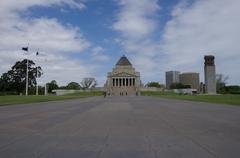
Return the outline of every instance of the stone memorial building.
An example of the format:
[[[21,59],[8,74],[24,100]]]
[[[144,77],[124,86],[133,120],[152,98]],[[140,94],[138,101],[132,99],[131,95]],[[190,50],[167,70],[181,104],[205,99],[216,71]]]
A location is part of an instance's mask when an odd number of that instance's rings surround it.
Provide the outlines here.
[[[107,95],[116,96],[131,96],[140,95],[140,88],[141,84],[140,77],[140,72],[136,72],[129,60],[128,60],[126,56],[122,56],[117,63],[113,69],[112,72],[109,72],[107,78],[106,87]]]

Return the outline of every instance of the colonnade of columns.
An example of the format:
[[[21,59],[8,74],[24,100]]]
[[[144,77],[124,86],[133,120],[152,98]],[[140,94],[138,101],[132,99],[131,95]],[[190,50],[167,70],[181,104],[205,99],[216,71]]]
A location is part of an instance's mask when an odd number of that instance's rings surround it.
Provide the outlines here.
[[[130,86],[135,86],[135,78],[113,78],[112,81],[112,86],[115,87]]]

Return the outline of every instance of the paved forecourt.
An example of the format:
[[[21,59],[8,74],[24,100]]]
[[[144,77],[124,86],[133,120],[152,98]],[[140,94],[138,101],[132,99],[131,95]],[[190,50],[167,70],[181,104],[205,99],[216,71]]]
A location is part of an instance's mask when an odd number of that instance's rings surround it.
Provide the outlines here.
[[[215,158],[219,157],[224,158],[238,158],[240,154],[240,106],[221,105],[206,103],[172,100],[150,97],[111,97],[107,98],[99,97],[72,100],[30,104],[26,105],[17,105],[0,107],[0,158],[32,158],[36,157],[47,158],[70,158],[74,157],[79,158],[155,158],[159,157],[170,158]]]

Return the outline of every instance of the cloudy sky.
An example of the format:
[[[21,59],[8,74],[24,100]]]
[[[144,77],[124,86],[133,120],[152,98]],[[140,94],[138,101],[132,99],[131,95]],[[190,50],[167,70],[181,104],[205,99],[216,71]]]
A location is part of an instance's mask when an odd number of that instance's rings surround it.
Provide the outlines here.
[[[230,77],[228,81],[229,84],[240,84],[240,12],[239,8],[240,4],[240,0],[0,0],[0,74],[9,70],[16,61],[26,58],[32,59],[43,68],[44,74],[40,80],[41,83],[55,79],[61,86],[71,81],[79,82],[85,77],[95,77],[101,87],[105,81],[107,72],[111,71],[112,68],[120,57],[124,54],[128,57],[137,70],[141,72],[141,78],[144,83],[151,81],[158,81],[165,84],[165,71],[172,70],[176,70],[184,72],[199,72],[203,82],[203,56],[211,54],[216,56],[217,73],[221,73]],[[21,51],[21,47],[29,45],[30,50],[28,56]],[[36,51],[41,52],[38,57],[34,56]]]

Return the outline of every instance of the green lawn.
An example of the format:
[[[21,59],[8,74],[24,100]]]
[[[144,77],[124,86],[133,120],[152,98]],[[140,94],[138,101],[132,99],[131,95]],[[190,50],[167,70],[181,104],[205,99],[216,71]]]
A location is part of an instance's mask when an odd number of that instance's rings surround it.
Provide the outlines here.
[[[0,96],[0,106],[4,105],[19,104],[32,103],[39,102],[43,102],[59,100],[73,99],[87,97],[97,96],[101,96],[102,94],[102,92],[81,92],[79,93],[71,94],[60,96]]]
[[[186,100],[193,101],[208,102],[212,103],[227,104],[236,105],[240,105],[240,95],[182,95],[170,93],[158,92],[152,92],[148,91],[150,92],[142,92],[142,95],[151,96],[156,96],[171,99],[175,99]]]

